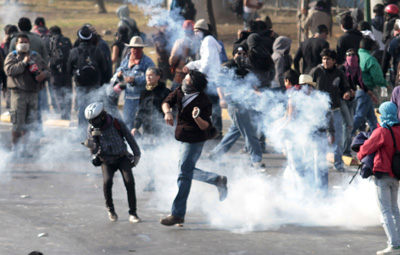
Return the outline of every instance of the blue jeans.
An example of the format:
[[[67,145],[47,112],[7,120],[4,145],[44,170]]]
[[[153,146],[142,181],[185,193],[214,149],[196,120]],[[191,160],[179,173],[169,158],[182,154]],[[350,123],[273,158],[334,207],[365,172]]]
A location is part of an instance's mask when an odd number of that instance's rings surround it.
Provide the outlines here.
[[[374,182],[376,186],[377,194],[378,205],[380,209],[381,213],[381,221],[387,237],[388,239],[388,245],[393,246],[400,246],[400,216],[398,204],[397,202],[398,198],[399,183],[398,179],[393,178],[386,174],[385,174],[379,179],[374,177]]]
[[[362,90],[357,90],[356,93],[356,97],[355,99],[357,103],[353,122],[353,126],[352,135],[354,136],[356,132],[365,121],[366,118],[367,120],[372,132],[377,126],[377,119],[375,114],[372,100],[369,95]]]
[[[244,137],[245,141],[251,157],[251,161],[254,163],[262,161],[262,152],[259,140],[257,133],[257,129],[253,123],[251,117],[255,114],[253,111],[245,109],[237,105],[228,104],[228,111],[232,124],[228,131],[218,145],[213,149],[212,154],[217,158],[221,156],[225,153],[231,149],[231,148],[241,135]]]
[[[139,105],[140,99],[127,99],[126,97],[123,109],[123,119],[129,130],[130,130],[133,128],[136,115],[137,112],[139,108]]]
[[[341,106],[340,108],[342,116],[343,122],[343,142],[344,140],[343,149],[343,154],[346,155],[351,155],[352,132],[353,130],[353,121],[356,103],[356,101],[354,100],[348,100],[348,101],[341,99]]]
[[[189,143],[181,142],[180,147],[179,154],[180,152],[179,165],[180,173],[177,181],[179,189],[172,206],[172,215],[182,218],[184,218],[186,211],[186,206],[191,186],[192,180],[193,179],[215,185],[217,184],[217,179],[219,175],[209,172],[207,172],[194,167],[199,158],[202,152],[203,147],[205,142],[193,143]]]
[[[340,110],[334,110],[333,112],[332,110],[333,121],[335,132],[335,141],[333,145],[334,153],[334,166],[337,170],[344,167],[344,163],[342,159],[343,151],[343,121],[342,116]]]

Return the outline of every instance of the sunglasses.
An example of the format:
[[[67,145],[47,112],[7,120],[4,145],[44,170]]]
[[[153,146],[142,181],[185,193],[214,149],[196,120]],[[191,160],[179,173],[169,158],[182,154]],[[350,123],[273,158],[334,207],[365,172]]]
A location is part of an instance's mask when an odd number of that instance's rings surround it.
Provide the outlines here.
[[[346,53],[346,56],[356,56],[356,53],[352,52],[348,52],[350,53]]]

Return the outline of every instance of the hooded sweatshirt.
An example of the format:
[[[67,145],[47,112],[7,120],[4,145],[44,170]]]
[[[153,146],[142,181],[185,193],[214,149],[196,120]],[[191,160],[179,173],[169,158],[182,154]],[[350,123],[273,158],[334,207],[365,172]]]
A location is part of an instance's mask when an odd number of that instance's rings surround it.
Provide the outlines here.
[[[274,62],[275,66],[275,75],[274,80],[272,83],[271,88],[277,88],[279,87],[284,88],[284,77],[283,79],[284,72],[290,69],[292,62],[292,58],[290,54],[289,55],[289,50],[291,46],[292,40],[289,38],[285,36],[279,36],[275,41],[273,45],[273,51],[272,58]]]
[[[128,33],[128,38],[130,38],[133,36],[138,35],[139,32],[138,31],[137,25],[135,20],[129,17],[129,8],[127,5],[123,5],[119,7],[116,12],[118,17],[120,20],[118,24],[118,27],[127,27],[129,32]]]

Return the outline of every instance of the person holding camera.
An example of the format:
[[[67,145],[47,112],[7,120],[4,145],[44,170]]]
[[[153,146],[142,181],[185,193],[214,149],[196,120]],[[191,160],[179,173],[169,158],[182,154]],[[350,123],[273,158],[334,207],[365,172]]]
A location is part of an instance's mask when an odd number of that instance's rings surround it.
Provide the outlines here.
[[[26,147],[27,143],[27,139],[26,134],[35,127],[32,126],[37,119],[38,101],[38,93],[44,86],[44,81],[50,77],[50,71],[42,57],[30,48],[30,40],[28,36],[24,34],[19,34],[16,39],[16,49],[8,54],[5,60],[4,67],[5,72],[8,77],[8,85],[11,95],[11,107],[10,111],[11,115],[12,131],[12,151],[15,153],[14,156],[29,157],[33,156],[28,151]],[[23,146],[21,147],[17,145],[23,136],[22,142]]]
[[[83,144],[89,148],[93,156],[92,161],[93,165],[97,166],[101,166],[104,183],[103,189],[110,221],[117,221],[118,217],[115,211],[112,195],[113,176],[118,169],[121,172],[127,192],[129,208],[129,222],[136,223],[141,221],[137,214],[136,202],[135,183],[132,168],[138,164],[141,154],[139,147],[134,138],[124,123],[124,122],[107,113],[104,109],[104,104],[98,101],[87,106],[85,110],[85,118],[89,121],[88,134],[88,138]],[[133,153],[133,155],[128,152],[125,141],[127,141]]]

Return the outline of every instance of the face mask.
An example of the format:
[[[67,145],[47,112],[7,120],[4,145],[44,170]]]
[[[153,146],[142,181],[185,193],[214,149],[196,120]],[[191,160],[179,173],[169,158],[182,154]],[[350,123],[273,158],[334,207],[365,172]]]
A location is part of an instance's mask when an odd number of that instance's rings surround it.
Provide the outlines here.
[[[191,86],[193,85],[187,83],[185,79],[182,82],[182,91],[186,94],[192,94],[196,92],[197,92],[197,91],[194,86]]]
[[[248,66],[248,57],[243,55],[241,55],[237,57],[236,56],[235,61],[236,63],[240,69],[242,68],[246,68],[244,67]]]
[[[204,37],[204,33],[201,31],[196,31],[195,33],[195,37],[200,40],[202,40]]]
[[[25,53],[29,51],[30,44],[28,43],[20,43],[16,45],[16,50],[19,52]]]

